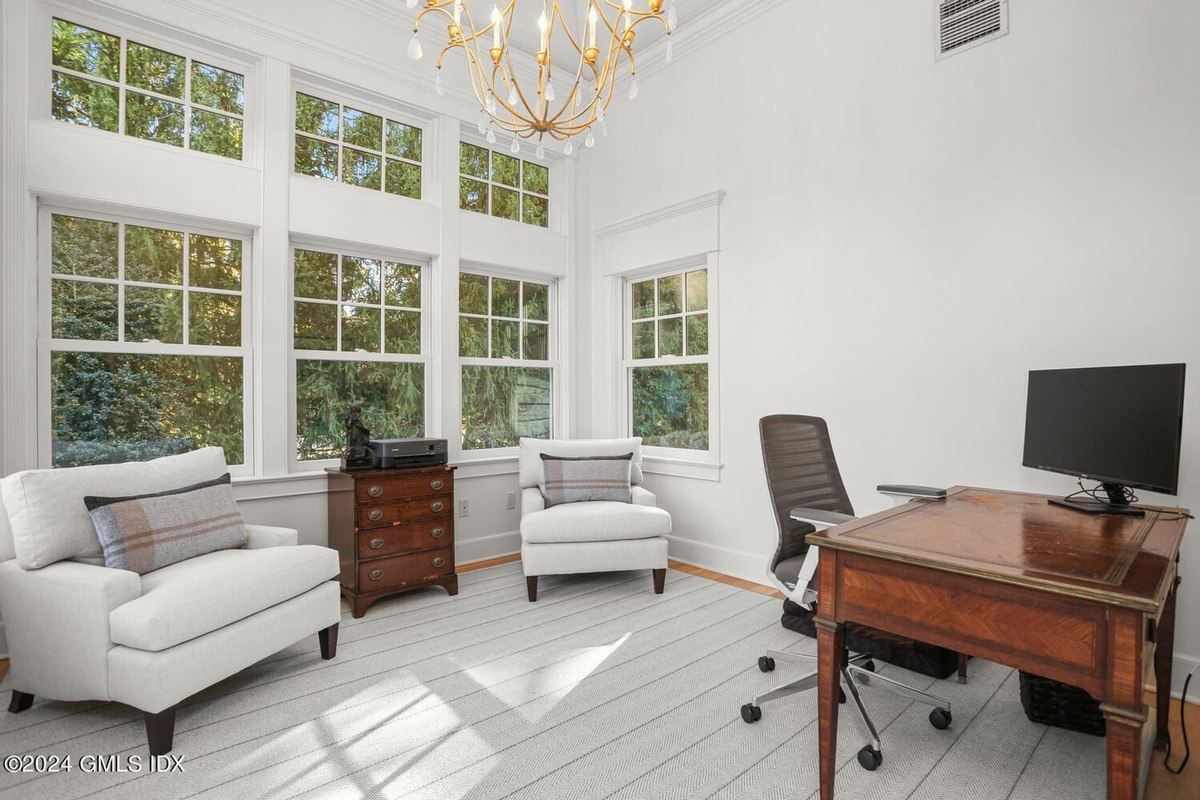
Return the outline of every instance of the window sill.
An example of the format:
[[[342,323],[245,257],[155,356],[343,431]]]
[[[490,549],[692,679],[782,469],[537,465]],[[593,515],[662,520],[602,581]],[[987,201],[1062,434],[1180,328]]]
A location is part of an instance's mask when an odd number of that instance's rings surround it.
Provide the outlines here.
[[[647,455],[643,457],[642,468],[645,473],[719,482],[721,478],[721,472],[724,465],[719,463],[705,462],[682,459]]]
[[[475,457],[460,455],[453,465],[457,467],[456,478],[465,479],[490,476],[515,474],[519,473],[519,465],[518,456],[514,447],[513,453],[504,455]]]
[[[250,475],[231,478],[236,501],[258,500],[316,494],[324,494],[326,490],[326,473],[322,470],[270,476]]]

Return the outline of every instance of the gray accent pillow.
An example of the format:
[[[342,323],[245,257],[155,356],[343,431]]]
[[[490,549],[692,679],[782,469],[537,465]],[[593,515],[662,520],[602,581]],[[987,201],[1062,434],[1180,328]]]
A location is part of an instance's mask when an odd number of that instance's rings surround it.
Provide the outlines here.
[[[238,510],[232,493],[230,476],[227,472],[219,478],[168,491],[127,497],[107,497],[85,496],[84,501],[93,521],[104,555],[104,566],[132,571],[141,574],[209,552],[243,547],[247,540],[243,518]]]
[[[560,504],[591,501],[612,501],[632,503],[631,476],[633,452],[621,455],[609,456],[561,457],[540,453],[544,472],[544,485],[543,494],[547,508]]]

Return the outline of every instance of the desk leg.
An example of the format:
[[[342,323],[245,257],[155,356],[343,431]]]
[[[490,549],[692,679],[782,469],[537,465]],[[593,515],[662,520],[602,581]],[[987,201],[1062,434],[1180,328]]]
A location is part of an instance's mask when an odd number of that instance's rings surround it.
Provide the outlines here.
[[[1175,622],[1175,613],[1178,577],[1167,598],[1156,631],[1155,669],[1157,716],[1155,749],[1166,750],[1169,743],[1169,720],[1170,710]]]
[[[1123,715],[1106,711],[1107,777],[1107,800],[1137,800],[1140,781],[1141,753],[1141,734],[1143,722]]]
[[[844,624],[832,622],[818,617],[816,621],[818,645],[818,694],[820,800],[834,800],[834,780],[836,772],[837,736],[839,709],[840,672],[844,655]]]

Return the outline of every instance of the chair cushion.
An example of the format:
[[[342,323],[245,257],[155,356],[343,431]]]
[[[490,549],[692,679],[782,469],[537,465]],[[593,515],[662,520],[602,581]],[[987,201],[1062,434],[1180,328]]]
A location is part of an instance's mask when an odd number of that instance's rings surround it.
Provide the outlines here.
[[[790,589],[795,589],[801,568],[805,560],[804,554],[781,560],[775,567],[773,571],[776,578],[782,583]]]
[[[87,495],[131,495],[159,492],[217,478],[228,471],[221,448],[209,447],[183,454],[141,462],[18,472],[0,480],[0,492],[12,531],[14,555],[23,569],[36,569],[64,559],[100,560],[103,552],[83,497]]]
[[[519,441],[519,485],[523,488],[539,487],[544,490],[544,476],[543,465],[540,455],[544,453],[560,457],[605,456],[632,454],[630,479],[633,485],[643,484],[641,437],[634,437],[618,439],[584,439],[572,440],[554,439],[548,440],[523,437]]]
[[[236,505],[230,483],[230,476],[227,472],[220,478],[169,491],[130,497],[103,497],[87,496],[83,499],[91,514],[105,557],[105,566],[145,574],[168,565],[214,551],[246,546],[247,538],[242,516]]]
[[[314,545],[298,545],[249,550],[241,549],[213,552],[170,565],[142,576],[142,596],[113,610],[109,616],[111,638],[114,643],[149,651],[161,651],[233,623],[299,595],[339,574],[337,551]]]
[[[543,493],[546,507],[575,502],[608,501],[631,503],[632,497],[630,480],[632,453],[616,456],[595,456],[567,458],[540,453],[544,469],[544,486]]]
[[[592,502],[564,504],[525,515],[521,520],[520,529],[523,541],[531,543],[593,542],[650,538],[668,535],[671,530],[671,517],[664,509],[611,501],[594,501]]]

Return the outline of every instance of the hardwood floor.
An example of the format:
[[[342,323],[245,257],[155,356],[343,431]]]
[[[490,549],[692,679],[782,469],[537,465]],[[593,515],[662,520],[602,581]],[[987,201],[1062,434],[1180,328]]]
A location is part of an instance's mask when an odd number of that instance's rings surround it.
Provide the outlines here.
[[[1144,800],[1197,800],[1200,796],[1200,752],[1190,760],[1182,775],[1174,775],[1167,771],[1163,764],[1163,753],[1156,752],[1152,760]],[[672,569],[762,594],[783,599],[783,595],[777,591],[753,582],[735,578],[713,571],[670,560],[669,565]],[[1171,722],[1172,738],[1177,748],[1172,757],[1172,765],[1177,765],[1182,755],[1182,737],[1178,712],[1179,702],[1173,700]],[[1200,706],[1190,703],[1186,705],[1187,723],[1196,751],[1200,750]],[[519,555],[514,554],[458,566],[458,572],[462,573],[519,561]],[[6,659],[0,659],[0,680],[6,675],[10,662]],[[1147,692],[1146,702],[1153,707],[1155,701],[1153,692]]]

